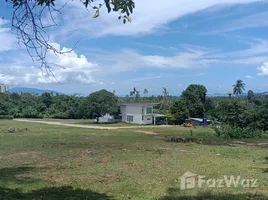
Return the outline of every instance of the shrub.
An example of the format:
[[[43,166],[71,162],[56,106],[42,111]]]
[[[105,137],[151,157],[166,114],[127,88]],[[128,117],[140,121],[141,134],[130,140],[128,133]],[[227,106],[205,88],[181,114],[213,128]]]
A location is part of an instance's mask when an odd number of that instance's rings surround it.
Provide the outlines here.
[[[12,120],[13,118],[13,116],[11,115],[0,115],[0,119],[5,119]]]
[[[261,137],[264,133],[262,130],[250,128],[248,127],[244,128],[236,127],[232,127],[228,125],[222,125],[219,127],[214,127],[214,129],[218,137],[234,139],[243,139],[248,138]]]

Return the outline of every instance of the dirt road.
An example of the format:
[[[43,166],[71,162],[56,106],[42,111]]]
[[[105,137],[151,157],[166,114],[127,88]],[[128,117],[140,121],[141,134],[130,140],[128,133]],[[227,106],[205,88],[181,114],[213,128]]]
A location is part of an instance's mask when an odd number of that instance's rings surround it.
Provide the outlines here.
[[[67,123],[58,122],[48,121],[42,121],[22,119],[14,119],[14,120],[22,122],[33,123],[46,124],[60,126],[74,127],[81,128],[93,129],[108,130],[124,129],[139,128],[150,128],[157,127],[152,125],[148,126],[125,126],[111,127],[101,126],[83,125]],[[159,127],[170,127],[167,125],[162,125],[160,126],[156,126]]]

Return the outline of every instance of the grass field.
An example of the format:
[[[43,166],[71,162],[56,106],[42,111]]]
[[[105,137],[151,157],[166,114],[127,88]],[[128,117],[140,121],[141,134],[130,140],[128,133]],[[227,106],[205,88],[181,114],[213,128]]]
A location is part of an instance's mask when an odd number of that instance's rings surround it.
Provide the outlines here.
[[[28,199],[32,200],[41,199],[49,200],[60,199],[85,199],[92,200],[96,199],[117,200],[121,199],[160,200],[186,200],[190,199],[207,200],[246,200],[251,199],[268,200],[268,148],[246,147],[232,147],[225,145],[228,141],[216,138],[212,130],[205,128],[194,129],[192,137],[189,129],[180,127],[158,128],[142,128],[111,130],[99,130],[64,127],[49,125],[3,120],[0,123],[0,199]],[[180,176],[187,171],[210,178],[221,178],[225,175],[239,175],[243,178],[258,179],[256,188],[231,187],[215,188],[204,187],[188,190],[180,190]],[[179,143],[166,142],[161,139],[166,136],[179,136],[201,138],[205,138],[211,141],[209,144]],[[143,130],[158,133],[156,136],[138,132]],[[18,129],[14,134],[7,131],[10,127]],[[264,137],[260,142],[268,142]]]

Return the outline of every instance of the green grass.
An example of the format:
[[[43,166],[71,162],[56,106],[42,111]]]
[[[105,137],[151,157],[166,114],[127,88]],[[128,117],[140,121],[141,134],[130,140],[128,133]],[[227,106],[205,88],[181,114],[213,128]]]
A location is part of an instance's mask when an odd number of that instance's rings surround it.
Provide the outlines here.
[[[205,145],[186,143],[172,143],[161,140],[159,136],[179,136],[190,137],[190,129],[180,127],[158,128],[144,128],[112,130],[99,130],[52,126],[54,125],[37,124],[4,120],[0,120],[0,199],[90,199],[112,199],[117,200],[122,199],[169,200],[173,199],[186,200],[190,197],[200,200],[218,200],[229,199],[233,200],[256,199],[268,199],[268,149],[252,147],[232,147],[220,145],[230,141],[224,141],[215,137],[212,129],[202,128],[194,129],[192,137],[208,139],[216,143],[212,145]],[[204,188],[181,191],[179,177],[187,171],[211,178],[220,178],[224,175],[239,175],[244,178],[251,178],[258,179],[258,188]],[[134,132],[138,130],[149,131],[159,133],[159,135],[150,135]],[[10,127],[19,128],[18,132],[12,133],[7,132]]]

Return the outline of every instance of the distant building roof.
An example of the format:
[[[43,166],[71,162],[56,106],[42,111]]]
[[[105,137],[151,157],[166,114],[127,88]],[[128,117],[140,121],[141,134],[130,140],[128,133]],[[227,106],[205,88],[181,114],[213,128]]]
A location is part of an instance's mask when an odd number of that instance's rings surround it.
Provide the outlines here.
[[[157,103],[145,102],[125,102],[127,103],[123,103],[119,104],[121,105],[128,106],[126,105],[133,106],[153,106],[158,105],[161,103]]]

